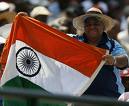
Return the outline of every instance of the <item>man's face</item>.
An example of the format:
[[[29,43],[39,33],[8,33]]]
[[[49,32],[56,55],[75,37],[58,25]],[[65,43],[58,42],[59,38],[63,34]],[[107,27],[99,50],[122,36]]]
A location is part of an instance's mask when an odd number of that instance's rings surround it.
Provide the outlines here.
[[[101,20],[94,17],[89,17],[91,18],[87,18],[85,21],[84,29],[85,29],[86,36],[89,38],[100,38],[101,37],[104,30],[104,25],[102,21]]]

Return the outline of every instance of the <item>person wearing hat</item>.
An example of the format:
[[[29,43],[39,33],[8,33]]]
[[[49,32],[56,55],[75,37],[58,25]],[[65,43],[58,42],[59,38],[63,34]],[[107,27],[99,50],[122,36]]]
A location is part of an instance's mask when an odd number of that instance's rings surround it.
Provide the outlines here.
[[[15,9],[15,5],[12,3],[8,3],[3,1],[1,2],[0,3],[0,36],[6,39],[7,39],[8,36],[11,30],[12,24],[13,21],[16,15]]]
[[[125,51],[122,47],[117,41],[110,38],[109,37],[107,33],[107,31],[111,30],[114,25],[114,22],[112,18],[106,15],[104,15],[100,9],[93,7],[92,7],[83,15],[77,17],[73,19],[73,25],[76,29],[81,35],[76,34],[72,36],[80,41],[100,48],[107,49],[109,50],[109,54],[108,55],[104,55],[103,58],[105,61],[105,63],[96,77],[92,83],[89,87],[84,93],[83,95],[89,95],[102,96],[115,98],[117,99],[124,91],[124,87],[121,81],[120,72],[119,70],[122,69],[126,68],[128,65],[128,57]]]
[[[34,7],[32,11],[31,10],[30,15],[31,17],[36,19],[42,22],[47,23],[48,19],[48,16],[51,16],[52,14],[46,7],[42,6],[37,6],[35,7]]]
[[[4,1],[0,2],[0,26],[4,25],[5,24],[11,23],[13,20],[16,14],[16,12],[12,9],[16,7],[12,7],[13,3],[11,4],[12,3],[2,2]]]

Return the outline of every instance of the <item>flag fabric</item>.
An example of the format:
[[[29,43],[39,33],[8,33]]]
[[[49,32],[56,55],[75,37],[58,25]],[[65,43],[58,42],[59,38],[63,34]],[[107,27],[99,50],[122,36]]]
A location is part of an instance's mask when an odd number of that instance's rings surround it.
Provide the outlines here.
[[[80,96],[89,86],[96,76],[100,69],[103,65],[105,61],[102,61],[102,56],[106,54],[108,52],[106,50],[95,47],[81,42],[53,28],[30,17],[26,16],[17,15],[13,23],[10,35],[7,42],[2,55],[1,62],[6,64],[4,70],[1,80],[1,87],[15,87],[35,89],[40,89],[46,92],[46,93],[71,95]]]

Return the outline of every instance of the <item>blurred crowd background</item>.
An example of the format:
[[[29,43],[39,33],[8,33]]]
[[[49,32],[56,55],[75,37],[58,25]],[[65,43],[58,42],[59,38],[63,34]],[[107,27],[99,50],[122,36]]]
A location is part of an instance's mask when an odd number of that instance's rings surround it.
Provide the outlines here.
[[[13,20],[15,16],[18,12],[27,12],[29,16],[34,18],[51,26],[67,34],[70,33],[76,33],[76,31],[72,24],[72,22],[73,18],[83,14],[90,8],[93,6],[99,8],[103,11],[103,13],[108,15],[114,19],[115,26],[110,30],[107,32],[111,38],[115,39],[115,40],[119,41],[126,50],[129,56],[129,0],[0,0],[0,40],[1,44],[0,51],[1,52],[3,48],[2,47],[8,36],[11,29],[11,27]],[[123,78],[123,82],[125,83],[126,89],[127,90],[129,90],[129,73],[128,69],[122,71],[121,75]]]
[[[126,20],[129,15],[129,0],[0,0],[0,2],[4,2],[3,1],[9,4],[9,7],[7,8],[7,6],[3,3],[0,4],[0,13],[1,13],[8,10],[5,10],[8,9],[10,10],[8,11],[14,11],[17,13],[21,11],[27,12],[31,17],[36,18],[64,32],[69,33],[75,33],[75,29],[73,28],[72,27],[72,19],[77,16],[85,13],[90,7],[94,6],[100,8],[103,12],[104,13],[110,16],[115,20],[113,21],[117,24],[115,25],[112,31],[109,31],[111,37],[112,37],[115,39],[117,39],[117,35],[119,32],[124,30],[127,29],[128,25],[127,24],[127,20]],[[0,23],[1,27],[4,23],[5,25],[5,20],[1,20]],[[44,19],[43,16],[40,15],[44,15]],[[39,14],[40,16],[38,16]],[[46,8],[43,8],[44,7]]]

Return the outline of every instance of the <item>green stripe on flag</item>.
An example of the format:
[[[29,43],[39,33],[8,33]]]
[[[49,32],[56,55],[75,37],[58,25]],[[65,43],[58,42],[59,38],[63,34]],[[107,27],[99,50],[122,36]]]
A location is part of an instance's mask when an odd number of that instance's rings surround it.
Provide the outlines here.
[[[22,88],[33,89],[40,90],[44,90],[42,91],[46,94],[50,93],[48,92],[44,89],[37,85],[26,79],[22,77],[17,76],[17,77],[14,78],[6,82],[3,86],[4,87],[9,87]]]
[[[59,104],[59,103],[57,104],[47,103],[44,101],[41,102],[37,104],[36,100],[35,102],[36,99],[24,98],[26,99],[16,98],[18,99],[14,98],[16,99],[12,98],[10,98],[6,99],[8,98],[3,98],[3,106],[66,106],[66,104]],[[24,78],[18,76],[10,80],[6,83],[3,85],[3,89],[5,87],[9,87],[13,88],[11,87],[20,88],[31,89],[42,90],[44,94],[51,94],[44,89],[37,85],[36,85],[28,80]]]

